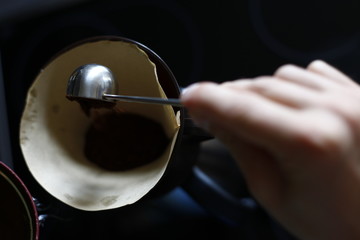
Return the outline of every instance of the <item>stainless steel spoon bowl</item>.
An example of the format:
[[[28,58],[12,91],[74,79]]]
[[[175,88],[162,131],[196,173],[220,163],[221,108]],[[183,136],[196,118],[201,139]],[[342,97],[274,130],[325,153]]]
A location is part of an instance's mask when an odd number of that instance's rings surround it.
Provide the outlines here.
[[[83,98],[87,99],[103,101],[122,101],[143,103],[156,104],[169,104],[175,106],[181,107],[182,105],[179,99],[167,99],[150,97],[134,96],[121,95],[117,95],[118,84],[110,69],[104,66],[97,64],[86,64],[78,68],[73,72],[68,81],[66,96],[71,99]]]

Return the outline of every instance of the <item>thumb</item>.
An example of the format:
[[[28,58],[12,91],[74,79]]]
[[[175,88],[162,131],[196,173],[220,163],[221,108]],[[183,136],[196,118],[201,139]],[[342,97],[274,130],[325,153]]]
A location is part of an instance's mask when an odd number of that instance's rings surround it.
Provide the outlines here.
[[[271,191],[281,192],[278,188],[281,178],[278,167],[273,160],[270,154],[260,146],[248,141],[244,138],[238,132],[239,125],[234,123],[232,118],[236,114],[232,107],[233,101],[227,102],[226,99],[231,98],[230,91],[217,84],[205,82],[203,83],[197,83],[189,87],[182,93],[181,100],[184,105],[188,110],[195,123],[206,129],[226,145],[232,154],[240,168],[248,184],[250,190],[257,198],[261,202],[269,202],[274,203],[275,199],[271,199]],[[264,185],[269,186],[264,189]]]
[[[209,114],[214,115],[212,111],[215,110],[212,102],[212,98],[208,91],[217,91],[218,84],[209,82],[202,82],[200,83],[196,83],[189,86],[183,90],[181,94],[180,99],[182,103],[187,109],[193,120],[198,126],[207,129],[208,127],[209,116]]]

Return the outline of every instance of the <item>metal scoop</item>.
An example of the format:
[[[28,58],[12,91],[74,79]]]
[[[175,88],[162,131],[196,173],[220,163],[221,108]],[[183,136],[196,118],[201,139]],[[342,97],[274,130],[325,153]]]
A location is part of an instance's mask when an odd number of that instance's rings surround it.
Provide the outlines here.
[[[158,104],[168,104],[181,107],[182,105],[179,99],[167,99],[151,97],[133,96],[121,95],[117,95],[117,83],[110,69],[104,66],[97,64],[87,64],[78,68],[73,72],[68,81],[66,96],[71,99],[85,98],[90,100],[109,101],[117,100],[118,101],[122,101],[143,103]]]

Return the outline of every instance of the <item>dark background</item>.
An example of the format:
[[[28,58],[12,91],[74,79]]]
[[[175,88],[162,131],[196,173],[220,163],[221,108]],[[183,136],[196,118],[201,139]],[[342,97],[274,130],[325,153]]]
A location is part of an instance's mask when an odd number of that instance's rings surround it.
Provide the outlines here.
[[[168,65],[173,72],[180,86],[186,86],[194,82],[206,80],[218,82],[273,73],[283,63],[292,63],[305,66],[313,59],[323,59],[341,69],[356,80],[360,82],[360,52],[359,45],[360,3],[356,0],[328,1],[298,0],[294,1],[278,0],[224,0],[220,1],[152,0],[111,0],[43,1],[39,0],[27,1],[0,1],[0,45],[3,88],[4,93],[1,97],[1,158],[13,167],[29,186],[36,196],[42,200],[48,217],[42,229],[42,239],[76,239],[82,237],[89,239],[106,239],[152,237],[178,239],[191,236],[217,236],[226,239],[291,239],[262,210],[259,206],[256,214],[241,222],[234,223],[196,202],[180,188],[159,199],[104,213],[84,213],[70,209],[48,196],[34,183],[23,162],[18,141],[18,127],[28,88],[43,66],[59,51],[70,44],[89,37],[107,35],[117,35],[138,41],[155,51]],[[227,185],[237,183],[239,188],[246,188],[240,176],[230,177],[225,166],[217,166],[215,157],[232,160],[221,145],[211,142],[202,144],[203,150],[199,155],[199,165],[218,181]]]

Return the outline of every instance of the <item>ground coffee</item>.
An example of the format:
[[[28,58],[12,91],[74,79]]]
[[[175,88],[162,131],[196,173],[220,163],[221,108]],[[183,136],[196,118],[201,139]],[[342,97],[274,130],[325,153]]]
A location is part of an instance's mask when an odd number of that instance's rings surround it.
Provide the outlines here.
[[[160,157],[169,143],[169,139],[166,135],[161,125],[155,121],[151,119],[135,114],[114,111],[110,111],[102,115],[96,117],[86,133],[86,139],[84,151],[86,158],[100,167],[110,171],[118,171],[131,169],[151,162]]]

